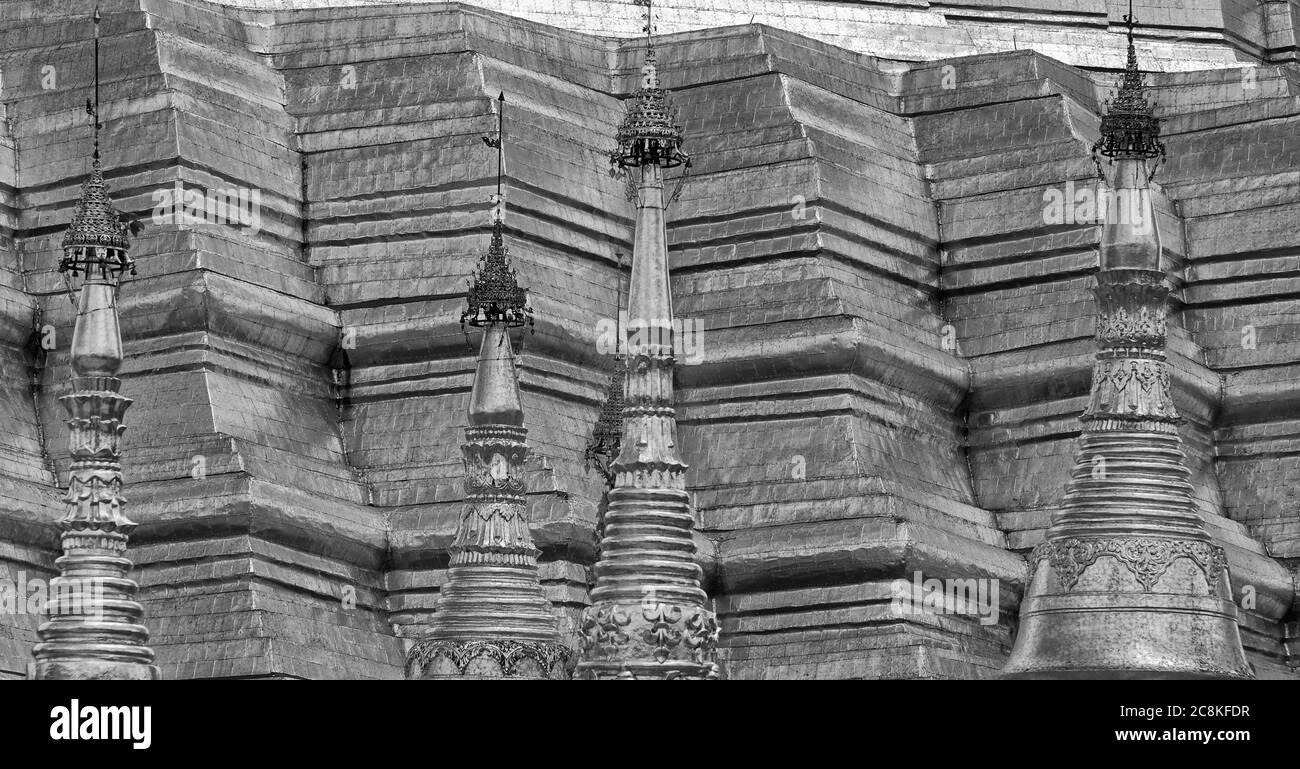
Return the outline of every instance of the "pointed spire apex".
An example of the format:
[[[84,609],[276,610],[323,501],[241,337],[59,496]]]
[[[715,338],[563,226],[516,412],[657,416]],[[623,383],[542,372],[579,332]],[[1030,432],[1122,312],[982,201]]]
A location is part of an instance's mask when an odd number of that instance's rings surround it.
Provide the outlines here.
[[[646,8],[644,15],[645,23],[643,30],[646,34],[647,42],[647,47],[652,49],[652,41],[654,32],[653,21],[653,0],[633,0],[634,5],[642,6]]]
[[[1127,65],[1130,70],[1137,70],[1137,65],[1135,46],[1133,40],[1133,33],[1136,22],[1136,18],[1133,12],[1131,0],[1129,6],[1129,13],[1122,17],[1126,24],[1126,30],[1128,57]]]
[[[646,37],[645,45],[646,49],[645,64],[647,84],[655,87],[659,87],[657,72],[657,57],[654,47],[653,38],[655,30],[653,12],[653,0],[633,0],[634,5],[642,6],[646,9],[644,15],[645,23],[643,27]]]
[[[1101,136],[1093,147],[1094,156],[1140,158],[1146,159],[1164,157],[1165,149],[1159,135],[1159,119],[1154,116],[1154,103],[1148,100],[1143,74],[1139,68],[1133,34],[1136,23],[1130,0],[1130,12],[1123,17],[1127,27],[1127,62],[1121,83],[1115,96],[1107,103],[1101,122]]]
[[[503,91],[498,98],[498,132],[496,138],[484,137],[486,145],[498,149],[497,193],[493,198],[493,232],[488,252],[480,261],[471,281],[468,293],[468,306],[461,316],[462,329],[465,325],[482,327],[500,324],[510,329],[533,324],[533,311],[527,300],[527,289],[518,286],[516,271],[510,265],[508,249],[504,242],[504,215],[503,176],[505,133],[504,115],[505,97]]]
[[[99,54],[100,24],[101,16],[98,4],[96,4],[93,15],[94,41],[94,97],[93,108],[89,99],[87,103],[87,112],[92,117],[93,133],[93,159],[98,161],[100,155],[99,148],[100,144],[99,133],[101,127],[100,118],[100,87]]]
[[[506,100],[503,91],[498,95],[498,128],[496,137],[484,136],[483,140],[486,145],[498,150],[497,183],[496,198],[494,202],[501,206],[503,190],[504,148],[505,138],[504,113]]]

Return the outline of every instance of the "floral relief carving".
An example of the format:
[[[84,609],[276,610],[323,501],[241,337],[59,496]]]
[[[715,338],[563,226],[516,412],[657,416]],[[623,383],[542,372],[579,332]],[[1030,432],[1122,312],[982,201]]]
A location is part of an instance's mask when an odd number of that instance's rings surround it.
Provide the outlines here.
[[[1135,576],[1145,591],[1149,592],[1177,558],[1189,558],[1200,568],[1210,588],[1214,589],[1227,564],[1223,548],[1208,542],[1191,540],[1149,537],[1125,537],[1092,539],[1070,538],[1043,541],[1036,547],[1031,557],[1033,564],[1046,559],[1066,591],[1072,590],[1084,572],[1101,557],[1108,556],[1120,562]]]

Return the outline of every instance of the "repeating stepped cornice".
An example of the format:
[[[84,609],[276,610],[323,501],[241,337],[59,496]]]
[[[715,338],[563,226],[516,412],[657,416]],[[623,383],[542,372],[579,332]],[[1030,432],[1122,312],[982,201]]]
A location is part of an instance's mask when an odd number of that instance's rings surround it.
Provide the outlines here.
[[[462,323],[483,329],[463,445],[465,507],[451,547],[448,577],[440,592],[438,607],[427,633],[414,644],[406,659],[407,679],[509,678],[560,679],[571,675],[572,653],[560,641],[557,618],[539,583],[537,550],[530,533],[524,474],[528,450],[520,387],[509,330],[531,323],[532,311],[509,260],[501,216],[495,219],[491,243],[471,282]],[[487,143],[500,149],[504,131]]]
[[[680,150],[680,132],[659,108],[668,96],[659,88],[649,36],[654,28],[647,0],[647,80],[628,108],[628,116],[619,130],[614,160],[630,173],[638,175],[638,195],[625,353],[627,362],[619,452],[611,465],[615,487],[609,492],[595,586],[581,622],[582,653],[576,674],[580,678],[708,679],[720,676],[716,662],[717,624],[701,585],[702,571],[694,560],[694,517],[684,482],[686,466],[678,454],[673,384],[675,344],[663,190],[663,167],[685,162]]]
[[[30,677],[37,679],[157,679],[159,675],[143,621],[143,608],[134,598],[138,586],[127,577],[133,564],[125,556],[129,535],[137,525],[125,515],[126,501],[122,494],[121,437],[125,430],[124,414],[133,401],[120,394],[121,381],[117,376],[123,357],[117,298],[120,276],[135,269],[129,255],[128,229],[112,205],[100,165],[98,142],[98,97],[89,111],[95,122],[95,149],[90,173],[62,243],[64,251],[59,267],[78,308],[71,347],[71,392],[59,398],[67,412],[71,463],[64,515],[59,521],[62,555],[55,561],[61,575],[53,585],[48,620],[40,626]],[[95,13],[96,95],[98,91],[98,9]]]
[[[1019,633],[1004,676],[1029,678],[1249,678],[1252,674],[1243,654],[1224,549],[1212,541],[1193,505],[1191,481],[1178,429],[1181,420],[1173,401],[1166,351],[1169,285],[1161,264],[1161,246],[1147,170],[1149,142],[1157,136],[1140,129],[1106,145],[1123,149],[1112,156],[1111,193],[1119,202],[1108,210],[1102,228],[1100,269],[1096,281],[1096,356],[1089,405],[1081,417],[1082,431],[1062,510],[1030,557],[1031,578],[1022,607]],[[1141,86],[1140,76],[1126,76],[1120,95],[1129,110]],[[1130,69],[1136,72],[1130,30]]]

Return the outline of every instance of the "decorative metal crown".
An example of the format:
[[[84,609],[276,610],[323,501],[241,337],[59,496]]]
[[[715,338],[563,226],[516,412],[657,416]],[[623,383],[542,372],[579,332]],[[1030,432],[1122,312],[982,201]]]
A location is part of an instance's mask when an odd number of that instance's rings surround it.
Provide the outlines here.
[[[1108,103],[1101,121],[1101,136],[1092,149],[1094,154],[1111,158],[1120,157],[1154,158],[1165,156],[1165,147],[1160,140],[1159,129],[1160,119],[1154,116],[1154,102],[1148,102],[1142,73],[1139,68],[1133,38],[1134,18],[1131,13],[1123,17],[1128,25],[1128,57],[1123,79],[1116,94]]]
[[[683,133],[682,128],[676,121],[678,115],[669,98],[669,92],[660,86],[657,70],[656,54],[653,48],[648,47],[643,72],[643,84],[628,101],[624,117],[616,133],[617,148],[611,153],[611,162],[616,166],[635,167],[657,163],[665,168],[672,168],[688,162],[688,157],[680,150]]]
[[[510,329],[533,324],[533,309],[527,304],[527,289],[518,286],[516,272],[509,264],[508,249],[503,240],[503,221],[499,218],[494,222],[491,243],[487,254],[481,258],[468,291],[468,307],[462,314],[461,321],[462,327],[466,324],[476,327],[503,324]]]
[[[595,467],[605,475],[607,481],[612,481],[612,475],[607,469],[620,452],[623,423],[624,393],[627,371],[626,362],[622,354],[615,357],[615,367],[608,383],[602,408],[585,451],[585,466],[589,470]]]
[[[129,247],[128,226],[121,215],[112,205],[98,157],[93,160],[91,174],[83,184],[80,197],[70,226],[61,241],[64,254],[59,263],[59,271],[75,277],[83,273],[91,277],[97,270],[102,278],[117,278],[124,270],[135,274],[135,265],[128,252]]]

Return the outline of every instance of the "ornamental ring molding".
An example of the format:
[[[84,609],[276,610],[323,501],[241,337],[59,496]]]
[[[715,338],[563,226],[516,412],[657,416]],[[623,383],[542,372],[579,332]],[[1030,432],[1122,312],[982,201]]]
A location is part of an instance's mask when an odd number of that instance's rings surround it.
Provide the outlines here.
[[[565,678],[569,676],[574,661],[572,651],[561,644],[508,640],[486,640],[460,641],[445,639],[421,639],[411,648],[407,658],[407,676],[418,672],[421,676],[438,657],[449,659],[460,673],[464,674],[475,660],[486,658],[496,662],[505,677],[514,675],[520,662],[531,661],[547,675],[551,676],[558,670],[563,670]]]
[[[1067,591],[1072,589],[1086,570],[1101,557],[1106,556],[1116,559],[1134,575],[1143,587],[1144,591],[1149,592],[1177,558],[1188,558],[1200,568],[1211,590],[1216,587],[1220,575],[1226,570],[1227,561],[1224,549],[1212,543],[1193,540],[1145,537],[1088,539],[1074,538],[1046,540],[1038,545],[1031,556],[1031,568],[1035,568],[1041,560],[1046,559],[1059,579],[1061,587]]]

